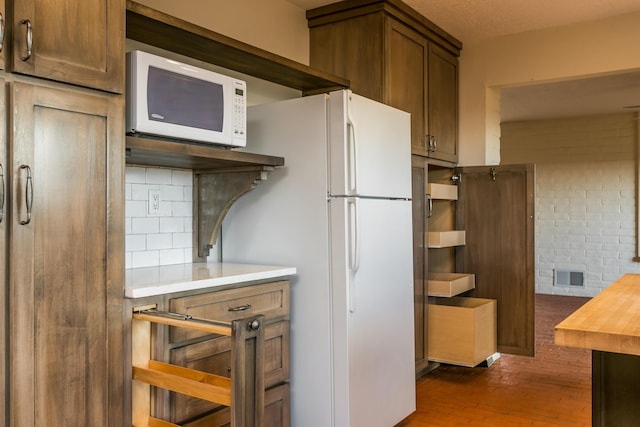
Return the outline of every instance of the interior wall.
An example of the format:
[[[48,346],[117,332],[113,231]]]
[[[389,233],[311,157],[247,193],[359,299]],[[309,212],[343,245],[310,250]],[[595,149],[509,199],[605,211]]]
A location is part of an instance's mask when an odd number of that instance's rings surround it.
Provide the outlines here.
[[[139,3],[238,40],[248,44],[304,64],[309,64],[309,35],[306,18],[305,11],[297,6],[283,0],[183,0],[179,1],[171,0],[135,0]]]
[[[464,45],[460,59],[460,140],[459,157],[461,165],[484,165],[504,163],[500,156],[500,119],[495,113],[496,98],[501,87],[522,85],[579,78],[640,69],[640,57],[637,53],[637,40],[640,40],[640,12],[607,19],[549,29],[522,33]]]
[[[635,165],[637,130],[635,115],[631,113],[563,119],[502,123],[501,154],[503,163],[536,163],[536,217],[535,221],[536,293],[584,296],[594,296],[625,273],[640,273],[640,264],[631,261],[635,255]],[[584,287],[560,286],[554,282],[554,269],[585,272]]]

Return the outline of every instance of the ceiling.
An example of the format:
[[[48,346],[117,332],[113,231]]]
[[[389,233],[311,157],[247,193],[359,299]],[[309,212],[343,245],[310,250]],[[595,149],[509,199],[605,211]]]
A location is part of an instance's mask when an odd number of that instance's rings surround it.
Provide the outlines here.
[[[419,0],[404,0],[405,3],[463,42],[463,55],[465,45],[471,45],[486,39],[512,34],[601,19],[640,11],[640,1],[635,0]],[[501,121],[529,120],[560,117],[640,111],[640,72],[636,72],[552,83],[526,86],[503,89],[501,93]],[[334,0],[286,0],[306,10],[336,2]],[[626,106],[639,106],[634,109]]]

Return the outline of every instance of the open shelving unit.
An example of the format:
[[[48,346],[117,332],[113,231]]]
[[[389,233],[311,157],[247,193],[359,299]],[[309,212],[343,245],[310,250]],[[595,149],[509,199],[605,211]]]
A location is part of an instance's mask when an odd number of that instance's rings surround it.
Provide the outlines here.
[[[429,316],[428,329],[429,341],[428,356],[430,361],[470,367],[476,366],[494,353],[496,348],[495,322],[496,304],[495,300],[460,296],[475,288],[475,273],[455,273],[455,248],[466,244],[466,234],[464,230],[455,230],[455,213],[458,196],[458,186],[450,182],[451,170],[446,168],[430,168],[428,191],[431,205],[429,223],[428,241],[429,255],[429,269],[427,285],[427,292],[429,300]]]

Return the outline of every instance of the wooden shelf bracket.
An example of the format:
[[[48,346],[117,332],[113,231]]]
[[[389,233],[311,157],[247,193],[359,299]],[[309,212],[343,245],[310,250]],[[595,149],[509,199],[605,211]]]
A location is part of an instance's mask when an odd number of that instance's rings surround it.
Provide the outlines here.
[[[267,179],[268,172],[274,169],[268,166],[257,166],[244,168],[222,169],[211,171],[194,171],[194,241],[194,245],[197,249],[197,254],[194,254],[194,262],[201,262],[206,260],[211,248],[216,242],[221,225],[227,213],[235,201],[244,194],[255,188],[263,181]]]

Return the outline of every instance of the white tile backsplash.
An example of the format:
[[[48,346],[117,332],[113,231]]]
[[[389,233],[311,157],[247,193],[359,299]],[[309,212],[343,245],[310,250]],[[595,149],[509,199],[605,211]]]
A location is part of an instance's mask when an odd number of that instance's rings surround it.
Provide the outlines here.
[[[126,268],[134,268],[176,264],[190,262],[192,257],[193,177],[191,170],[187,170],[151,167],[126,166],[125,200],[125,256]],[[155,214],[149,213],[149,190],[160,191],[160,212]]]

